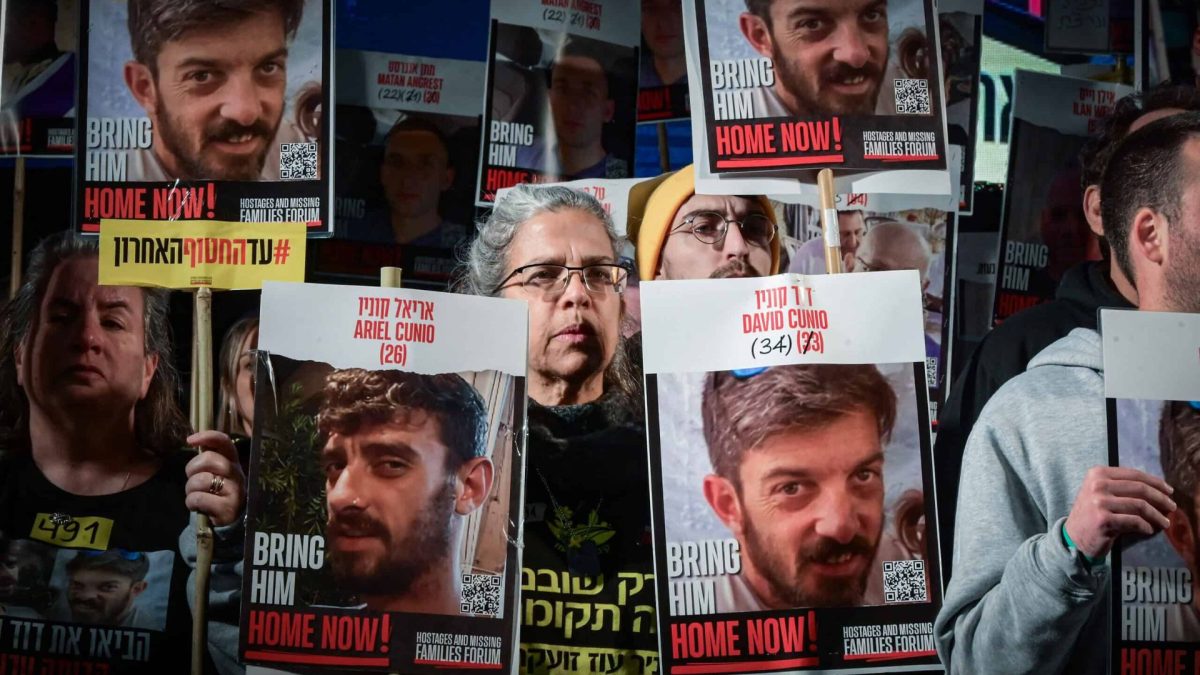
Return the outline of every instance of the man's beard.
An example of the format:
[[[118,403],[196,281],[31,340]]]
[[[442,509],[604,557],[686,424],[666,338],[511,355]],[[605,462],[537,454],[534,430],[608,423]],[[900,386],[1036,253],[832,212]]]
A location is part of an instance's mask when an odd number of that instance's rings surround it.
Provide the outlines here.
[[[878,533],[873,544],[864,536],[858,535],[845,545],[823,536],[810,547],[799,550],[794,569],[788,569],[788,563],[770,543],[761,538],[751,519],[747,516],[744,525],[746,540],[745,552],[769,585],[774,597],[782,600],[787,607],[844,607],[861,605],[871,565],[866,565],[860,577],[836,584],[825,584],[813,595],[806,594],[802,582],[811,575],[808,568],[811,562],[829,560],[846,553],[862,555],[872,562],[878,547],[879,539]]]
[[[73,619],[83,623],[114,626],[119,624],[120,620],[132,602],[131,598],[127,595],[123,602],[115,603],[121,608],[117,612],[110,611],[110,605],[102,600],[73,600],[69,602]]]
[[[168,151],[175,157],[180,174],[177,178],[188,180],[230,180],[253,181],[260,180],[266,157],[279,124],[278,118],[272,128],[262,118],[247,126],[225,119],[204,129],[198,147],[188,148],[189,138],[187,132],[172,116],[160,95],[158,99],[159,114],[156,120],[161,140]],[[232,158],[237,164],[209,164],[204,161],[205,146],[211,141],[228,139],[243,134],[249,134],[265,139],[262,150],[258,154],[238,159]]]
[[[447,479],[441,491],[426,503],[401,541],[392,541],[390,534],[382,523],[363,512],[357,512],[339,517],[331,515],[326,534],[330,550],[330,561],[334,576],[340,588],[357,595],[386,596],[402,596],[408,593],[415,582],[451,555],[451,525],[454,482]],[[340,524],[364,531],[370,536],[378,537],[385,551],[380,558],[368,557],[360,552],[342,552],[337,549],[338,538],[330,535]]]
[[[1189,232],[1183,232],[1170,238],[1172,263],[1165,276],[1167,302],[1169,311],[1188,313],[1200,313],[1200,234]]]
[[[718,267],[711,273],[709,278],[714,279],[759,277],[764,274],[741,258],[734,258]]]
[[[783,88],[793,96],[801,107],[797,114],[831,115],[835,114],[850,115],[870,115],[874,114],[886,67],[886,57],[882,68],[869,61],[860,68],[855,68],[838,61],[821,69],[817,82],[817,91],[809,91],[802,72],[792,69],[792,65],[781,51],[777,39],[774,43],[772,58],[776,76]],[[859,97],[847,98],[830,94],[822,97],[820,90],[821,83],[845,79],[860,74],[875,83],[874,89]]]

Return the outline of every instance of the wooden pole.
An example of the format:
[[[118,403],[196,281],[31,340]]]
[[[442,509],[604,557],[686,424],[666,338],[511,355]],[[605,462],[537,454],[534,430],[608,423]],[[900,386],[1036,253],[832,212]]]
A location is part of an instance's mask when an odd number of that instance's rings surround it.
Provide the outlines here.
[[[194,302],[192,394],[192,426],[196,432],[212,429],[212,373],[211,288],[203,287],[196,290]],[[214,545],[212,525],[205,514],[197,514],[196,529],[197,551],[191,670],[191,675],[203,675],[204,658],[207,651],[206,629],[207,597]]]
[[[396,267],[382,267],[380,270],[380,283],[381,287],[392,288],[401,288],[402,268]]]
[[[656,124],[660,165],[661,171],[665,173],[670,171],[670,162],[667,129],[665,122],[660,122]]]
[[[20,288],[22,276],[23,237],[24,219],[24,206],[26,194],[26,157],[18,156],[15,161],[14,174],[13,201],[11,271],[9,298],[15,297]]]
[[[380,267],[380,286],[384,288],[401,288],[402,267]],[[390,636],[381,636],[385,643],[390,640]],[[393,671],[388,675],[399,675],[397,672]]]
[[[842,254],[840,243],[840,232],[837,213],[832,170],[828,169],[821,169],[818,174],[818,180],[820,212],[825,248],[826,271],[830,274],[837,274],[844,272]]]

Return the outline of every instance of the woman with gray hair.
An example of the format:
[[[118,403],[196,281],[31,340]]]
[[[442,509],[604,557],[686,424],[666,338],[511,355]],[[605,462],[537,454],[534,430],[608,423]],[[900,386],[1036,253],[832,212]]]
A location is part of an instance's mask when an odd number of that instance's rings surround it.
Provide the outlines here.
[[[519,185],[500,197],[467,252],[457,285],[463,292],[524,300],[529,305],[528,442],[523,577],[540,580],[522,592],[537,605],[566,600],[614,606],[626,617],[584,622],[543,620],[536,612],[522,612],[523,672],[543,672],[534,656],[549,650],[580,656],[579,643],[608,652],[619,672],[634,672],[658,651],[650,617],[635,621],[637,605],[654,607],[653,584],[640,582],[652,571],[648,475],[639,376],[620,334],[628,269],[618,261],[620,239],[607,213],[591,195],[565,187]],[[638,578],[638,584],[617,583],[623,578]],[[539,582],[549,576],[556,582],[543,586]],[[568,575],[576,581],[558,586]]]

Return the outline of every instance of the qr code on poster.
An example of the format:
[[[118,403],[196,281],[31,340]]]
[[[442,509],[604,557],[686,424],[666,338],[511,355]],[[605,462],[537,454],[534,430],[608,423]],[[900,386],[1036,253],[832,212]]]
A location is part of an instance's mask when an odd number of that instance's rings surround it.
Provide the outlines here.
[[[896,107],[897,114],[928,115],[931,111],[931,101],[928,80],[922,79],[895,79],[894,83]]]
[[[926,383],[928,387],[937,387],[938,383],[938,374],[937,370],[938,366],[938,360],[934,357],[926,357],[926,370]]]
[[[497,616],[501,615],[502,576],[493,574],[464,574],[462,576],[462,587],[460,601],[460,611],[463,614]]]
[[[928,602],[928,597],[926,579],[925,562],[921,560],[907,560],[905,561],[884,561],[883,566],[883,577],[884,599],[885,603]]]
[[[317,143],[281,143],[280,148],[280,180],[310,180],[317,179],[318,164],[317,149]]]

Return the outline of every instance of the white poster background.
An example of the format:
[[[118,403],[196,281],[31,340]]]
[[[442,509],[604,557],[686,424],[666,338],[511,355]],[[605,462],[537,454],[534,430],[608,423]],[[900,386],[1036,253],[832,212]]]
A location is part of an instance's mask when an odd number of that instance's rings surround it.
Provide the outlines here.
[[[327,363],[336,368],[398,369],[421,374],[494,370],[518,377],[526,376],[528,309],[523,301],[406,289],[354,286],[268,282],[263,285],[259,349],[296,360]],[[434,342],[430,343],[389,341],[354,337],[357,321],[420,322],[419,306],[398,301],[419,301],[433,303]],[[388,298],[389,317],[385,318],[360,314],[360,298]],[[381,344],[406,345],[408,355],[404,365],[381,363]],[[483,326],[487,332],[486,349],[479,340]]]
[[[482,111],[481,93],[484,89],[486,62],[415,56],[368,51],[338,49],[337,54],[337,103],[362,106],[371,108],[436,113],[477,117]],[[417,100],[403,100],[394,97],[396,91],[408,88],[390,84],[380,84],[379,75],[402,74],[406,81],[411,76],[440,80],[437,101],[427,103],[423,95]],[[388,69],[391,63],[400,63],[402,72],[394,73]]]
[[[640,45],[640,0],[591,0],[578,4],[586,9],[575,9],[575,3],[551,0],[491,0],[491,18],[502,23],[566,32],[625,46],[635,47]]]
[[[810,363],[838,363],[843,364],[924,362],[925,356],[921,290],[916,270],[834,275],[792,275],[739,279],[652,281],[640,284],[642,316],[644,372],[648,374],[683,373]],[[827,313],[829,328],[822,330],[825,351],[802,353],[796,337],[797,329],[788,329],[786,315],[791,309],[822,310]],[[744,316],[775,311],[756,307],[756,291],[785,288],[784,328],[777,331],[744,333]],[[794,339],[790,354],[778,352],[751,357],[753,342],[765,338],[773,340],[789,336]],[[797,293],[806,300],[811,289],[812,306],[791,302]]]
[[[1101,325],[1105,384],[1105,396],[1109,398],[1184,401],[1200,401],[1200,314],[1192,314],[1103,309],[1101,313]]]

